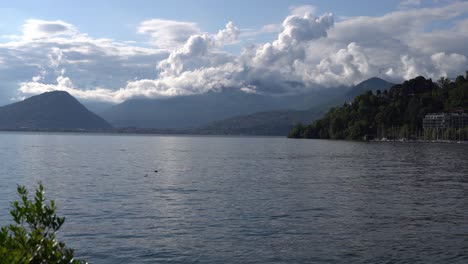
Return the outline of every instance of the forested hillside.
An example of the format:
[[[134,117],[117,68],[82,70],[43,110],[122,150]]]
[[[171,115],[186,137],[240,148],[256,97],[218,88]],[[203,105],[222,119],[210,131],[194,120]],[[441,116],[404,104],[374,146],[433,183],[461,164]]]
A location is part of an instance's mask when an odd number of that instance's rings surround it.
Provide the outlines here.
[[[436,82],[422,77],[417,77],[401,84],[395,85],[388,90],[372,92],[368,91],[357,97],[351,102],[346,103],[341,107],[332,108],[325,116],[309,125],[298,124],[290,131],[288,137],[295,138],[345,139],[361,139],[365,136],[378,137],[390,137],[409,138],[423,135],[422,126],[422,121],[426,113],[460,111],[468,111],[468,71],[466,77],[459,76],[453,81],[443,77]],[[466,133],[466,129],[456,133]]]

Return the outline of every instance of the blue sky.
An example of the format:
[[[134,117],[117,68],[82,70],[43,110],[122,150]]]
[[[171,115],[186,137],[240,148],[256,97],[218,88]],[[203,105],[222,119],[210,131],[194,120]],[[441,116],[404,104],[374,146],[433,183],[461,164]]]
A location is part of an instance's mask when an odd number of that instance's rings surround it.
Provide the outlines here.
[[[271,0],[229,1],[199,0],[145,1],[139,0],[121,1],[12,1],[0,3],[0,105],[32,95],[53,90],[65,90],[82,100],[101,101],[117,103],[136,97],[159,97],[197,94],[222,88],[240,89],[245,92],[269,94],[286,94],[307,92],[308,90],[354,84],[374,76],[396,82],[422,75],[433,79],[442,76],[454,77],[468,69],[468,1],[435,0],[337,1]]]

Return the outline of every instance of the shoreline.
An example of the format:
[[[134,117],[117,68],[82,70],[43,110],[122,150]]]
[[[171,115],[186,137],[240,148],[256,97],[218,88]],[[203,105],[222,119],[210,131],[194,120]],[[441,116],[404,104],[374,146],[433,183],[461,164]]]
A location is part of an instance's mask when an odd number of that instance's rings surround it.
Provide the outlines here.
[[[468,141],[466,140],[426,140],[420,139],[414,140],[404,139],[391,139],[393,140],[387,139],[374,139],[372,140],[368,140],[368,142],[391,142],[410,143],[437,143],[456,144],[468,144]]]
[[[183,136],[206,137],[246,137],[269,138],[285,138],[285,135],[272,135],[250,134],[222,134],[200,133],[196,133],[189,131],[176,131],[152,130],[135,131],[127,130],[123,131],[117,130],[73,130],[65,129],[67,130],[44,129],[0,129],[0,133],[39,133],[50,134],[61,133],[66,134],[99,135],[108,135],[113,136],[124,135],[157,136]]]
[[[123,128],[117,128],[113,129],[42,129],[0,129],[0,132],[15,132],[38,133],[61,133],[80,134],[125,135],[149,135],[172,136],[209,136],[220,137],[224,136],[233,137],[289,137],[282,135],[268,135],[230,134],[226,134],[194,133],[193,131],[189,131],[166,129],[145,129]],[[468,140],[434,140],[412,139],[387,139],[383,139],[355,140],[342,139],[340,140],[347,141],[376,142],[413,143],[434,143],[457,144],[468,144]],[[317,139],[320,140],[332,140],[330,139]]]

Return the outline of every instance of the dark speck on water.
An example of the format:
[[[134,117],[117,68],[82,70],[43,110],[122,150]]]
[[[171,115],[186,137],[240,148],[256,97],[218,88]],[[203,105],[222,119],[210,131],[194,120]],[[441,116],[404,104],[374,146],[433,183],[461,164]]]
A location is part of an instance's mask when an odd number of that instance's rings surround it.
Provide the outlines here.
[[[40,180],[45,184],[47,197],[55,199],[60,214],[67,218],[59,235],[75,252],[76,256],[97,264],[130,263],[423,263],[468,263],[468,144],[433,144],[375,143],[313,140],[290,140],[285,138],[211,137],[18,133],[0,133],[0,213],[0,226],[11,220],[7,212],[15,195],[16,184],[25,184],[31,188]],[[157,166],[157,173],[148,177],[148,169]]]

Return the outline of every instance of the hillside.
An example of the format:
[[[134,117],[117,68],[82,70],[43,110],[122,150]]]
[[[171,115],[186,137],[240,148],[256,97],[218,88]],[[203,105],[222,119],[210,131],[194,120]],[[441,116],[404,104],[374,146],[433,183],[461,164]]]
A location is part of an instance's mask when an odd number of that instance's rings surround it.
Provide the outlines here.
[[[313,121],[317,118],[321,116],[324,112],[308,110],[304,111],[294,110],[276,110],[278,111],[261,112],[242,116],[238,116],[214,122],[200,128],[191,130],[192,133],[201,134],[228,135],[273,135],[278,136],[287,134],[290,129],[296,124],[301,123],[308,123]]]
[[[436,84],[431,80],[420,76],[392,87],[382,92],[376,92],[368,91],[356,97],[352,103],[347,103],[340,107],[333,108],[322,118],[307,126],[297,125],[291,130],[288,136],[294,138],[348,139],[360,139],[365,136],[378,137],[396,137],[405,138],[416,137],[422,134],[422,120],[427,113],[458,111],[468,110],[468,81],[462,76],[458,76],[454,82],[442,77]],[[466,133],[461,130],[456,133]]]
[[[377,77],[373,77],[371,78],[366,80],[358,84],[354,87],[346,94],[346,98],[349,99],[353,100],[355,97],[360,95],[370,90],[370,91],[377,92],[378,90],[382,91],[386,90],[390,88],[395,84],[384,80]]]
[[[310,94],[301,97],[302,102],[296,99],[295,103],[300,102],[302,108],[308,102],[309,110],[278,110],[261,112],[238,116],[216,121],[197,129],[191,130],[191,133],[212,134],[249,135],[285,135],[290,131],[293,126],[299,123],[310,123],[323,115],[329,107],[340,105],[347,101],[354,99],[354,96],[361,93],[361,91],[371,90],[373,91],[384,90],[392,86],[393,84],[378,78],[372,78],[362,82],[355,86],[349,87],[332,88],[328,95],[324,94],[315,94],[315,97]]]
[[[114,106],[99,114],[107,120],[115,127],[159,128],[160,129],[172,128],[179,129],[186,129],[204,126],[213,122],[234,117],[247,115],[259,112],[274,111],[281,109],[301,110],[305,110],[315,105],[319,105],[342,97],[347,88],[337,88],[323,89],[311,91],[305,94],[285,96],[274,96],[244,93],[244,92],[227,89],[223,91],[215,92],[208,92],[203,94],[154,99],[133,99]]]
[[[76,99],[66,92],[62,91],[53,91],[34,96],[19,102],[0,107],[0,128],[3,129],[90,129],[107,129],[111,128],[110,124],[100,117],[91,112],[80,103]]]
[[[240,122],[251,129],[253,134],[257,134],[257,128],[261,130],[268,124],[269,120],[274,120],[277,111],[287,109],[288,113],[281,112],[281,116],[296,116],[293,118],[281,119],[277,122],[282,122],[275,131],[284,131],[284,127],[299,120],[308,121],[312,118],[302,118],[299,112],[297,118],[294,111],[307,111],[311,108],[320,109],[327,108],[333,105],[338,105],[353,98],[355,94],[364,89],[383,90],[393,85],[383,80],[376,78],[372,78],[354,86],[348,87],[344,86],[327,88],[318,87],[302,94],[277,96],[245,93],[237,90],[227,88],[220,91],[213,91],[202,94],[152,99],[132,99],[111,107],[98,113],[115,127],[126,127],[168,129],[189,129],[200,127],[209,134],[217,130],[226,132],[231,128],[237,131],[228,132],[238,134],[237,128],[232,125]],[[248,116],[246,121],[240,121],[244,116]],[[224,128],[215,128],[214,125],[220,125]],[[254,119],[258,121],[258,125],[253,124]],[[249,116],[260,112],[264,114]],[[262,112],[271,112],[271,116]],[[214,124],[213,122],[223,122]],[[230,120],[226,119],[237,118]],[[272,124],[268,125],[277,126]]]

